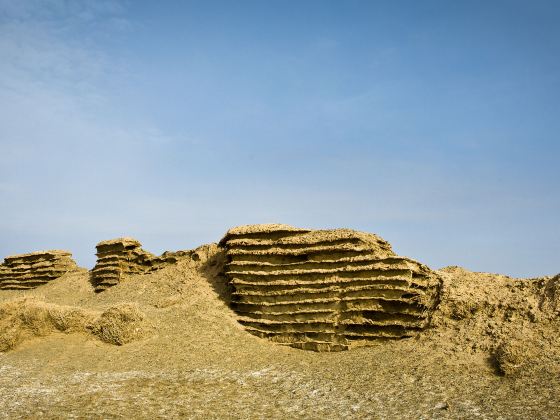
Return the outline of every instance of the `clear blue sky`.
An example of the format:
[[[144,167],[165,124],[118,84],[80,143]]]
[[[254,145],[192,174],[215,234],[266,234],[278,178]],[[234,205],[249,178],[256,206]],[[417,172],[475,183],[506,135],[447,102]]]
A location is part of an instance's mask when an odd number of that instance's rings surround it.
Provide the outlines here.
[[[144,1],[0,1],[0,256],[49,248],[70,248],[80,264],[91,268],[97,241],[125,235],[138,238],[150,252],[183,249],[218,240],[230,226],[249,223],[278,222],[313,228],[347,227],[378,233],[393,244],[395,250],[437,268],[448,265],[525,277],[560,272],[560,1]]]

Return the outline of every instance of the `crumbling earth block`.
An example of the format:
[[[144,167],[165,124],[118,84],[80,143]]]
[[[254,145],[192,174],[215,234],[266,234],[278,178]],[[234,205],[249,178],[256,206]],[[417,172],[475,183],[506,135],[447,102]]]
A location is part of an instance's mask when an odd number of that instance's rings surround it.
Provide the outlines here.
[[[231,304],[245,328],[255,335],[298,348],[319,351],[341,351],[357,345],[367,345],[377,340],[410,337],[415,335],[427,326],[431,312],[436,304],[440,281],[437,274],[424,265],[409,258],[398,256],[392,250],[390,244],[378,236],[347,229],[325,230],[312,230],[274,224],[270,225],[248,225],[230,229],[219,244],[226,249],[227,261],[225,273],[233,292]]]
[[[0,265],[0,289],[31,289],[40,286],[60,277],[70,271],[74,271],[78,268],[70,252],[62,250],[49,250],[4,257],[4,263]]]

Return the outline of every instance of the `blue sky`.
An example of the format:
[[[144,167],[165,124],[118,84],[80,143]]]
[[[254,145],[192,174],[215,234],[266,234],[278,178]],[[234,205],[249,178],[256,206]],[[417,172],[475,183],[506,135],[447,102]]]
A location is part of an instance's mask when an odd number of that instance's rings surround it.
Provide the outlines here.
[[[395,250],[436,268],[451,265],[518,276],[550,275],[560,271],[560,165],[560,3],[553,1],[179,1],[175,2],[107,1],[0,1],[0,256],[49,248],[69,248],[81,265],[92,267],[96,242],[123,235],[137,237],[151,252],[189,248],[219,239],[229,227],[248,223],[279,222],[314,228],[347,227],[377,233],[392,243]]]

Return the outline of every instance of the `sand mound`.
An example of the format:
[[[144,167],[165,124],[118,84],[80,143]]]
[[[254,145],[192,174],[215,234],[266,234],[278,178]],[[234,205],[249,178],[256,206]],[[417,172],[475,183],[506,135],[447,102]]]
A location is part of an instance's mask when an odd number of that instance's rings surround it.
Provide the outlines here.
[[[96,336],[103,341],[111,344],[122,345],[146,336],[149,329],[149,325],[144,314],[140,310],[136,304],[128,303],[123,304],[110,308],[104,312],[92,323],[87,327]]]
[[[0,304],[0,352],[12,349],[26,339],[37,336],[45,336],[55,331],[64,332],[85,332],[85,327],[94,319],[95,314],[76,307],[61,306],[43,302],[33,298],[22,298]]]
[[[437,275],[425,266],[413,260],[397,256],[386,241],[375,235],[345,229],[313,231],[282,225],[250,225],[231,229],[220,243],[225,247],[227,256],[226,275],[234,290],[232,306],[239,315],[240,322],[253,334],[298,348],[320,351],[346,350],[351,346],[364,345],[380,339],[411,337],[426,327],[437,299],[439,280]]]
[[[510,376],[515,374],[522,368],[528,369],[529,368],[528,364],[532,362],[532,349],[527,346],[527,337],[518,337],[515,339],[509,339],[498,344],[495,349],[493,355],[497,368],[501,374]]]
[[[55,332],[91,334],[103,341],[112,344],[121,345],[145,336],[149,330],[145,315],[138,308],[135,304],[124,303],[110,308],[103,312],[94,311],[70,306],[63,306],[45,302],[35,298],[26,297],[18,299],[0,303],[0,351],[12,350],[25,340],[35,337],[43,337]]]
[[[486,273],[474,273],[459,267],[448,267],[441,270],[442,280],[441,296],[438,308],[433,314],[431,327],[422,338],[428,342],[437,342],[442,351],[449,353],[463,352],[488,354],[500,373],[510,375],[522,369],[529,369],[541,365],[560,366],[560,318],[557,311],[558,296],[557,291],[559,276],[533,279],[517,279],[502,275]]]

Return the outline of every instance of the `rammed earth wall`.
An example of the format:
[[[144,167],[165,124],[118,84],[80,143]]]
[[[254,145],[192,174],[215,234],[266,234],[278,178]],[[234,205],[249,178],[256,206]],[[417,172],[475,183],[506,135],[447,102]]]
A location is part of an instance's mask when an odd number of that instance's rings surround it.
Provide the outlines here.
[[[4,263],[0,265],[0,289],[31,289],[47,283],[57,278],[70,271],[76,270],[77,266],[70,252],[59,250],[47,250],[18,255],[10,256],[4,258]]]
[[[227,257],[226,276],[234,290],[231,305],[240,317],[240,321],[248,331],[256,335],[299,348],[320,351],[336,351],[348,349],[351,345],[363,345],[375,340],[400,338],[413,336],[426,327],[437,298],[439,279],[428,267],[411,259],[396,255],[387,242],[377,236],[346,229],[312,231],[284,225],[250,225],[231,229],[220,243],[226,250]]]

